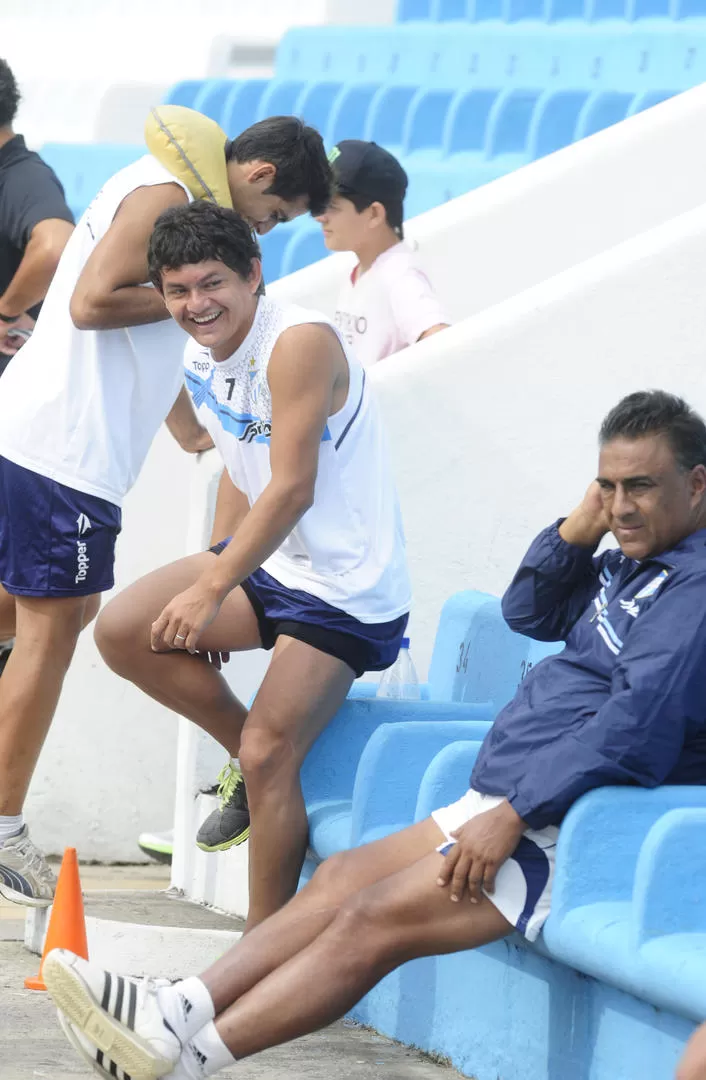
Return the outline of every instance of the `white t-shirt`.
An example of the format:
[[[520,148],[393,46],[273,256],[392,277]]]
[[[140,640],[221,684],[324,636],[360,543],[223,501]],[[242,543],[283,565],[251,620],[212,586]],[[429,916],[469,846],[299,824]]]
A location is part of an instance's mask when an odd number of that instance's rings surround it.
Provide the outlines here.
[[[101,330],[77,330],[68,309],[78,278],[91,253],[110,226],[121,202],[138,187],[177,182],[172,175],[148,154],[110,178],[79,221],[63,253],[31,338],[11,361],[0,381],[0,455],[19,465],[82,492],[102,498],[118,506],[135,481],[156,432],[175,401],[183,381],[183,354],[187,335],[171,320],[123,329]]]
[[[335,322],[346,343],[353,347],[356,357],[366,368],[416,342],[425,331],[447,321],[427,276],[418,264],[415,253],[401,241],[380,255],[365,273],[360,274],[357,265],[347,280],[338,298]]]
[[[380,415],[364,371],[342,344],[349,366],[349,389],[346,402],[338,412],[329,417],[320,446],[314,502],[276,552],[264,562],[263,569],[288,589],[304,590],[365,623],[381,623],[395,619],[410,610],[411,594],[400,511]],[[270,449],[272,410],[267,372],[272,350],[282,332],[293,326],[311,322],[332,325],[322,314],[261,297],[251,331],[239,349],[226,361],[215,363],[208,349],[191,340],[185,350],[186,384],[201,422],[209,431],[237,488],[243,492],[252,506],[271,480]]]

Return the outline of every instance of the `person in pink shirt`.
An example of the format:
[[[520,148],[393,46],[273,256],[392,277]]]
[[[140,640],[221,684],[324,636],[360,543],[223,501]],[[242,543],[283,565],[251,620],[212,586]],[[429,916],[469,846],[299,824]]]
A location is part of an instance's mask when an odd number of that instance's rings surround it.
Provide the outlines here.
[[[353,251],[359,260],[338,297],[335,322],[361,363],[367,367],[446,327],[448,323],[428,278],[418,263],[414,252],[403,240],[403,206],[408,182],[406,173],[394,156],[373,142],[346,139],[334,147],[329,156],[335,178],[335,195],[324,213],[316,217],[322,226],[326,246],[332,251]]]

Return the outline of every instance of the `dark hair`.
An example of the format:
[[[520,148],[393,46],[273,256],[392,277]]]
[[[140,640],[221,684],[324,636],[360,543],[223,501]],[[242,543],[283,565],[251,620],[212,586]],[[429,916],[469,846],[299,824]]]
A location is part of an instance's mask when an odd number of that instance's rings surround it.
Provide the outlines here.
[[[639,391],[626,396],[611,410],[602,423],[598,442],[602,446],[616,438],[636,439],[649,435],[663,434],[668,440],[679,467],[687,472],[699,464],[706,465],[706,425],[700,416],[681,398],[660,390]]]
[[[301,197],[308,198],[308,209],[312,215],[322,214],[330,200],[332,187],[332,174],[321,135],[294,116],[274,116],[255,123],[226,145],[226,160],[244,163],[260,160],[276,166],[277,173],[267,193],[280,196],[288,201]]]
[[[220,207],[204,201],[196,201],[186,205],[169,208],[158,217],[148,246],[148,264],[150,281],[161,290],[162,271],[214,259],[222,262],[245,280],[251,272],[252,259],[261,259],[259,246],[246,222],[233,210]]]
[[[7,127],[11,125],[16,115],[20,99],[20,95],[16,80],[6,60],[0,59],[0,127]]]

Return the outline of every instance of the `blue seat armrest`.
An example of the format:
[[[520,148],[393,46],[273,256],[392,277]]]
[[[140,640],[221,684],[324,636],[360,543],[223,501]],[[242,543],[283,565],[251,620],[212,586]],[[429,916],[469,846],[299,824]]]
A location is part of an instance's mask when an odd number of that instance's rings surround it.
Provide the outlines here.
[[[354,682],[352,685],[348,695],[348,700],[363,698],[375,698],[379,684],[372,682]],[[430,700],[430,691],[428,683],[420,683],[419,685],[421,700],[426,701]]]
[[[703,808],[692,807],[667,811],[651,828],[642,846],[636,869],[633,900],[635,917],[636,944],[639,946],[652,939],[668,935],[688,933],[706,934],[706,906],[704,902],[706,859],[706,797]]]
[[[351,798],[360,757],[369,739],[381,724],[404,722],[408,720],[458,718],[475,716],[472,705],[415,701],[401,701],[364,697],[347,699],[336,715],[314,743],[302,766],[301,779],[306,804],[323,799]]]
[[[387,825],[398,828],[414,822],[420,785],[427,767],[438,752],[449,743],[464,738],[482,742],[494,717],[491,705],[447,704],[416,702],[416,719],[405,719],[380,725],[371,736],[359,761],[353,793],[353,809],[351,839],[353,846],[363,842],[368,831]]]
[[[628,901],[632,899],[637,863],[645,838],[655,822],[670,810],[688,807],[706,807],[706,786],[664,786],[650,790],[633,787],[605,787],[587,793],[572,807],[561,826],[557,848],[556,873],[554,882],[551,913],[547,925],[548,933],[559,924],[564,915],[577,907],[605,901]]]
[[[415,821],[420,821],[430,816],[432,811],[455,801],[461,797],[469,787],[469,781],[481,744],[481,740],[468,740],[464,739],[448,744],[435,755],[425,771],[419,788],[415,812]]]

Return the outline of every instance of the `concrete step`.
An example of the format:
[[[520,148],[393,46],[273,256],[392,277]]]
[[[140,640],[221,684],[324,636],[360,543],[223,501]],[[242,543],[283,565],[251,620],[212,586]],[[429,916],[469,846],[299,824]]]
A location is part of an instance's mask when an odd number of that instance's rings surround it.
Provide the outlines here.
[[[90,958],[102,966],[128,975],[178,978],[209,966],[241,938],[243,920],[187,900],[176,891],[114,890],[87,890],[83,895]],[[24,940],[29,951],[41,954],[51,909],[29,909],[26,917]]]

